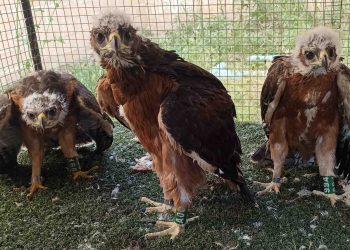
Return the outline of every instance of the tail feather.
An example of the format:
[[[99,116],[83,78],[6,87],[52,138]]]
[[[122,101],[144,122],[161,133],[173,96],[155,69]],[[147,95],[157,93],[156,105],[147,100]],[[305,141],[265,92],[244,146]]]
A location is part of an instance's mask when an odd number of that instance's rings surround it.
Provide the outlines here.
[[[343,176],[344,179],[349,179],[350,169],[350,132],[349,127],[345,124],[344,124],[339,134],[337,147],[336,156],[338,169],[337,170],[337,174]]]

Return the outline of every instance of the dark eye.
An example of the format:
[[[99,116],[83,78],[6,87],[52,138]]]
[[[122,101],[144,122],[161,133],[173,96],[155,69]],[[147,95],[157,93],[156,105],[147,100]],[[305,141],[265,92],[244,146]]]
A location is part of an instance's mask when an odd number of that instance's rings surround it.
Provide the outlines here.
[[[96,41],[100,44],[102,44],[104,42],[105,38],[104,34],[100,32],[99,32],[95,34]]]
[[[29,118],[29,119],[34,120],[35,118],[35,114],[30,112],[28,112],[27,115]]]
[[[334,57],[335,55],[335,48],[333,47],[331,48],[327,48],[327,52],[329,57]]]
[[[131,38],[131,36],[129,32],[126,32],[123,37],[124,42],[129,42]]]
[[[305,52],[305,56],[308,60],[312,60],[315,56],[316,55],[312,52],[310,51],[306,51],[308,52]]]
[[[57,112],[56,108],[52,108],[48,110],[47,113],[48,116],[55,116],[56,114],[56,110]]]

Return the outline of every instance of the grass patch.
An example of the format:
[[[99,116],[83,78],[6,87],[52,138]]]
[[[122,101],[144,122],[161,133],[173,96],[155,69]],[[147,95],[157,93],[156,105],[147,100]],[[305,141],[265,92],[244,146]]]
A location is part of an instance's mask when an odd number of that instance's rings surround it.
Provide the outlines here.
[[[290,181],[282,187],[282,192],[279,196],[271,194],[258,199],[261,209],[250,208],[242,202],[239,196],[228,190],[218,178],[210,175],[206,184],[197,194],[189,211],[191,215],[199,215],[201,219],[190,224],[183,235],[171,247],[166,237],[145,241],[141,239],[144,234],[155,230],[154,226],[146,222],[156,219],[154,216],[146,216],[139,211],[146,206],[140,202],[140,197],[145,196],[161,201],[162,194],[156,174],[131,174],[127,168],[134,163],[134,159],[144,155],[141,147],[132,140],[132,134],[121,126],[117,126],[114,132],[115,137],[113,145],[103,158],[103,169],[92,182],[72,183],[63,170],[63,160],[60,153],[51,153],[46,159],[44,167],[45,184],[50,190],[38,192],[32,201],[28,201],[22,194],[12,192],[12,187],[27,186],[30,174],[29,166],[20,166],[21,172],[14,180],[4,177],[0,178],[0,195],[1,199],[0,214],[0,249],[120,249],[132,246],[138,246],[142,249],[223,249],[236,246],[240,249],[300,249],[303,245],[308,249],[317,249],[324,244],[330,249],[344,249],[348,245],[350,232],[348,225],[350,221],[350,210],[340,202],[334,209],[327,200],[312,196],[292,201],[299,196],[295,194],[303,188],[312,189],[321,189],[317,177],[310,179],[301,176],[306,173],[317,172],[315,168],[296,167],[287,169],[285,174]],[[271,177],[268,171],[255,168],[249,161],[249,155],[263,140],[263,134],[259,124],[239,123],[237,127],[244,151],[243,160],[244,173],[253,191],[258,190],[250,184],[253,180],[268,181]],[[111,192],[119,183],[120,193],[117,200],[111,200]],[[297,176],[302,181],[296,184],[292,180]],[[22,163],[27,164],[23,156]]]

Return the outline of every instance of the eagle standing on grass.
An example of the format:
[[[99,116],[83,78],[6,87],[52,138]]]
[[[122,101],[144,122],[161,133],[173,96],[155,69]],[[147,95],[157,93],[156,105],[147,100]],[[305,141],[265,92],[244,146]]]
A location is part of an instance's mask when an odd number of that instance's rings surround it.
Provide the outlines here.
[[[47,189],[42,184],[41,169],[44,157],[45,149],[60,146],[62,152],[67,159],[67,168],[71,173],[74,180],[78,178],[90,178],[89,171],[82,171],[79,163],[77,151],[75,147],[77,143],[84,143],[93,140],[96,144],[96,148],[95,153],[101,153],[111,145],[113,140],[112,127],[111,123],[105,120],[103,115],[95,98],[87,89],[70,74],[61,74],[51,71],[41,71],[25,78],[9,89],[6,93],[11,101],[12,109],[5,113],[18,121],[18,126],[17,133],[12,133],[13,137],[19,139],[27,147],[32,164],[32,170],[31,185],[28,191],[28,197],[32,197],[34,193],[40,189]],[[9,143],[4,134],[0,133],[0,142],[4,141],[8,142],[7,147],[11,149],[13,142]],[[11,157],[12,162],[17,156],[18,148],[16,152],[12,152]],[[17,127],[12,126],[12,130]]]
[[[170,228],[161,232],[145,234],[147,238],[169,234],[173,240],[181,231],[186,221],[187,211],[196,190],[202,183],[204,171],[213,172],[225,179],[229,184],[243,195],[252,198],[240,169],[240,162],[241,146],[235,130],[234,116],[236,115],[234,104],[221,82],[211,74],[197,66],[182,59],[175,52],[163,50],[159,46],[148,39],[138,35],[125,14],[118,11],[111,11],[98,17],[91,32],[91,45],[101,60],[101,66],[107,70],[108,85],[97,89],[101,96],[112,96],[109,103],[102,104],[114,107],[120,106],[119,110],[144,147],[152,156],[154,168],[159,178],[164,195],[164,204],[152,201],[146,198],[141,199],[155,207],[147,208],[146,212],[160,212],[175,211],[175,222],[158,221],[157,224]]]
[[[341,110],[338,105],[341,98],[348,123],[350,122],[350,71],[345,65],[341,64],[339,55],[340,51],[339,38],[338,34],[329,28],[318,27],[307,31],[298,37],[293,55],[276,57],[268,72],[261,94],[261,112],[264,128],[269,140],[269,147],[274,166],[272,183],[258,183],[267,188],[257,194],[262,194],[271,191],[279,192],[283,165],[287,156],[288,152],[299,152],[304,159],[308,159],[314,152],[319,166],[319,172],[323,179],[324,185],[324,195],[328,197],[333,205],[339,197],[334,192],[334,172],[336,161],[335,157],[339,127],[339,122],[341,118]]]

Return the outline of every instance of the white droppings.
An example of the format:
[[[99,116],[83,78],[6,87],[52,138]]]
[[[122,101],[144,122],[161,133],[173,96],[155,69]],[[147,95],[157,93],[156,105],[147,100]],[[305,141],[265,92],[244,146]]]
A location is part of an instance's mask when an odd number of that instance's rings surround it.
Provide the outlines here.
[[[303,189],[301,190],[296,194],[300,197],[304,197],[311,196],[312,192],[311,191],[306,189]]]

